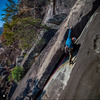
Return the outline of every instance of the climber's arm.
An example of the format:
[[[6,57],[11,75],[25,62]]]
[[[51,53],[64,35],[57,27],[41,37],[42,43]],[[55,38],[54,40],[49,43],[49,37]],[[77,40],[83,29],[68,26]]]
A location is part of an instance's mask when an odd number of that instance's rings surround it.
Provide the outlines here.
[[[69,30],[68,38],[71,38],[71,27]]]

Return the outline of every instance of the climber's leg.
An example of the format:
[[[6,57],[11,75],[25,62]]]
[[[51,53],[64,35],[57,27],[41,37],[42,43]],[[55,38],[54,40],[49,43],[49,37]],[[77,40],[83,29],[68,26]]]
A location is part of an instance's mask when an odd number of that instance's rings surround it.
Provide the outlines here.
[[[67,53],[67,46],[65,46],[65,53]]]
[[[69,54],[69,64],[70,64],[74,63],[72,61],[73,53],[73,49],[70,49]]]

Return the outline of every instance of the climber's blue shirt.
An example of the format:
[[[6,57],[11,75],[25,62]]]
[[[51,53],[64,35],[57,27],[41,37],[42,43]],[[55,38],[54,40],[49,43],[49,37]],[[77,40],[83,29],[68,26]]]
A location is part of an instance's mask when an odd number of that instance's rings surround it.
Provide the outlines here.
[[[66,47],[67,45],[69,49],[73,48],[73,43],[71,37],[71,29],[69,29],[69,32],[68,37],[66,41]]]

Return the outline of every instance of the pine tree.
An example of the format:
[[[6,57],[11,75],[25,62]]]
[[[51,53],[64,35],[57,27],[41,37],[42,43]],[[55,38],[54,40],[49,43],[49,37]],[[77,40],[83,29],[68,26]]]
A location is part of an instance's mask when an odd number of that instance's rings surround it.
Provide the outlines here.
[[[6,0],[9,2],[4,4],[6,4],[6,8],[5,8],[2,10],[6,13],[2,14],[3,17],[2,20],[7,23],[7,22],[11,22],[12,18],[16,17],[14,16],[17,15],[19,6],[18,7],[19,3],[17,3],[13,0]]]

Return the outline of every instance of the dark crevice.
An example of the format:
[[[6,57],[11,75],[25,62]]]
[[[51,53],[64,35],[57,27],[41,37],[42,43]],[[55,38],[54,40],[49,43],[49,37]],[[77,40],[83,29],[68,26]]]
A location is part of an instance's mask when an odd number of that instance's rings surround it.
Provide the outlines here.
[[[55,10],[56,4],[56,0],[53,0],[53,15],[55,15]]]
[[[92,9],[87,15],[83,17],[81,21],[73,28],[72,33],[72,38],[73,36],[77,38],[78,38],[82,32],[82,31],[89,20],[93,14],[100,5],[100,0],[96,0],[93,4],[93,8]],[[82,16],[82,15],[81,14],[81,16]]]

